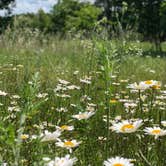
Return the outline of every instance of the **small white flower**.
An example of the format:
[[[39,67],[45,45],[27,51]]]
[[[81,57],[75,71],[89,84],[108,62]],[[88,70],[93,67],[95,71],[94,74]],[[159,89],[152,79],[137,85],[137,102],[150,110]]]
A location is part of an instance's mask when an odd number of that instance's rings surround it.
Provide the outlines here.
[[[80,82],[86,84],[91,84],[91,81],[89,80],[84,79],[80,79]]]
[[[129,159],[124,158],[122,157],[118,157],[118,156],[114,158],[110,158],[106,161],[104,161],[104,166],[134,166],[134,164],[130,162],[132,161]]]
[[[137,106],[137,104],[135,103],[124,103],[124,107],[129,108],[127,109],[132,108],[138,107]]]
[[[63,125],[63,126],[58,127],[60,126],[56,126],[56,130],[57,129],[61,131],[66,131],[64,130],[69,131],[70,131],[74,130],[74,126]]]
[[[58,80],[60,84],[67,85],[71,83],[65,80],[60,79]]]
[[[116,123],[117,122],[113,122],[113,126],[111,128],[112,130],[118,133],[132,133],[136,131],[142,124],[142,120],[133,120],[135,121],[131,120],[123,120],[123,121]]]
[[[0,90],[0,96],[6,96],[8,94],[5,92]]]
[[[60,107],[62,108],[56,108],[56,111],[59,112],[68,112],[68,109],[64,107]]]
[[[27,134],[23,134],[19,137],[23,140],[27,140],[29,137],[29,135]]]
[[[166,130],[162,129],[159,127],[146,127],[144,130],[146,134],[152,135],[155,136],[155,140],[156,139],[161,136],[165,136],[166,134]]]
[[[133,89],[136,90],[145,90],[149,88],[149,86],[143,82],[140,82],[138,85],[136,82],[132,84],[129,84],[127,88]]]
[[[78,158],[70,158],[70,155],[67,155],[64,157],[59,158],[61,157],[56,157],[54,158],[56,159],[52,160],[45,165],[48,166],[72,166],[76,163],[77,159]]]
[[[161,123],[165,128],[166,126],[166,119],[165,121],[161,121]]]
[[[86,76],[82,79],[80,79],[80,82],[86,84],[91,84],[91,77],[88,77]]]
[[[12,98],[15,99],[20,99],[20,96],[18,95],[12,95]]]
[[[45,161],[49,161],[52,160],[48,157],[43,157],[42,159]]]
[[[75,140],[64,140],[64,141],[63,143],[60,139],[59,142],[56,142],[56,145],[59,147],[65,148],[69,150],[71,152],[72,152],[72,148],[74,148],[78,146],[80,146],[78,145],[82,142],[78,142]]]
[[[44,98],[48,96],[48,93],[40,93],[35,96],[39,98]]]
[[[80,87],[75,85],[70,85],[66,87],[68,88],[66,89],[73,90],[80,90]]]
[[[44,134],[41,134],[41,137],[43,137],[41,141],[42,142],[52,141],[56,141],[61,134],[61,131],[57,130],[53,132],[50,132],[47,130],[46,129]]]
[[[78,120],[89,119],[93,114],[94,116],[95,112],[82,112],[84,113],[80,112],[79,113],[79,114],[74,115],[71,117],[78,119]]]
[[[160,89],[161,85],[161,82],[154,80],[149,80],[145,81],[141,82],[141,83],[146,85],[150,88],[155,89]]]

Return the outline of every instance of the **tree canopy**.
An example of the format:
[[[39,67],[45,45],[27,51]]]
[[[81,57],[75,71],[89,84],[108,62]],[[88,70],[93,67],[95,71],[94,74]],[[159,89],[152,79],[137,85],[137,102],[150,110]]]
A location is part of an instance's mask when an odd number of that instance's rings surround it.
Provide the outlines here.
[[[10,4],[13,3],[14,3],[15,0],[0,0],[0,9],[8,9]]]

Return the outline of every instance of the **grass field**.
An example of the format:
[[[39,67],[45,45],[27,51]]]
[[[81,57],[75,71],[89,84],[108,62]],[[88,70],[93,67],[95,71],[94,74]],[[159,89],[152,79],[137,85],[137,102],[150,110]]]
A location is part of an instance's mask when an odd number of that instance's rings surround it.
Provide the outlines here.
[[[144,55],[143,52],[147,52],[148,43],[144,49],[141,43],[130,43],[95,40],[86,40],[72,39],[60,40],[52,37],[50,40],[40,40],[37,38],[33,39],[30,37],[26,39],[17,37],[17,40],[11,39],[0,39],[0,149],[0,162],[13,166],[61,166],[60,160],[54,157],[63,157],[68,154],[74,160],[62,159],[68,163],[84,166],[101,166],[107,159],[118,156],[128,159],[124,165],[119,162],[113,164],[112,159],[105,165],[116,166],[166,166],[166,66],[166,57],[152,57]]]

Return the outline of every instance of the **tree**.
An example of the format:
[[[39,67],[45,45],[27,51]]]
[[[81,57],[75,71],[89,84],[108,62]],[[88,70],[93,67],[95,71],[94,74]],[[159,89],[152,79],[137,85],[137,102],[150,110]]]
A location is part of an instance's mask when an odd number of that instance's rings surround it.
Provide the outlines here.
[[[65,28],[66,20],[68,16],[72,16],[71,17],[75,15],[75,11],[80,10],[80,9],[82,5],[82,3],[80,3],[76,0],[59,0],[57,4],[53,7],[51,14],[52,14],[52,21],[53,27],[52,27],[54,32],[56,33],[57,32],[65,32]]]
[[[139,0],[141,1],[137,2],[137,7],[139,14],[139,32],[141,32],[144,36],[145,37],[153,43],[154,43],[155,47],[157,51],[161,51],[161,25],[160,27],[161,22],[160,11],[162,0]]]
[[[6,28],[12,20],[12,18],[10,17],[0,17],[0,33],[2,33]],[[10,13],[10,9],[9,5],[11,4],[15,4],[14,3],[15,0],[0,0],[0,10],[5,9],[9,10],[8,11],[8,13]]]
[[[129,25],[133,27],[137,20],[137,31],[143,34],[145,39],[150,41],[154,44],[157,51],[161,51],[161,7],[163,0],[96,0],[95,4],[104,8],[104,13],[108,20],[111,20],[114,24],[112,25],[122,25],[122,29],[126,29],[127,25]],[[124,14],[123,9],[123,4],[127,4],[127,9]],[[164,22],[164,15],[166,14],[162,14],[162,22]],[[115,31],[117,28],[117,26],[115,26]]]
[[[160,22],[161,34],[161,38],[162,40],[166,40],[166,1],[164,1],[161,3],[160,12],[160,16],[161,24]]]
[[[0,0],[0,9],[9,9],[9,5],[13,3],[14,3],[15,0]]]
[[[100,8],[96,7],[95,6],[88,3],[86,3],[79,9],[81,10],[78,10],[74,11],[74,16],[68,16],[66,21],[65,26],[67,30],[71,30],[72,29],[76,31],[85,30],[86,32],[89,31],[89,33],[92,29],[93,30],[95,25],[98,20],[100,13],[101,15],[102,10]]]

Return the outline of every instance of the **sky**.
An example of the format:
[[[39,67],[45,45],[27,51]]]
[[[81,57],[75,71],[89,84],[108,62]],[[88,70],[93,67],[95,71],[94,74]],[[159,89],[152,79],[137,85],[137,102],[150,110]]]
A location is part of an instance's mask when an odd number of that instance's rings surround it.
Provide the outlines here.
[[[49,12],[53,6],[57,3],[57,0],[16,0],[16,5],[13,9],[13,12],[11,13],[15,14],[28,13],[36,13],[39,9],[43,9],[45,12]],[[4,10],[0,10],[0,15],[4,15],[5,11]],[[94,0],[90,0],[88,1],[92,1]],[[84,0],[86,1],[88,0]]]

